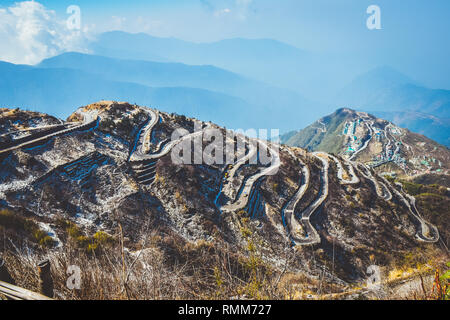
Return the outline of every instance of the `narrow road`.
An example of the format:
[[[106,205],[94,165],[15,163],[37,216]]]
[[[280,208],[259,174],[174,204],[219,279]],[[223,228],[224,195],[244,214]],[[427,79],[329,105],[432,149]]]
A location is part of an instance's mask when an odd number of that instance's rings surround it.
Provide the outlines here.
[[[378,181],[372,174],[370,170],[366,165],[361,163],[357,163],[356,166],[358,170],[366,179],[371,181],[374,185],[378,196],[382,198],[387,201],[389,201],[392,199],[392,195],[388,188],[387,188],[386,184],[378,182]]]
[[[311,205],[310,205],[300,213],[301,219],[299,223],[295,217],[295,207],[304,194],[309,185],[309,172],[303,171],[304,179],[301,187],[294,197],[288,204],[283,214],[286,219],[286,224],[290,229],[290,236],[295,245],[313,245],[321,242],[320,236],[317,231],[312,225],[310,221],[311,216],[313,215],[326,199],[328,195],[328,175],[329,163],[328,159],[323,156],[327,154],[316,152],[312,155],[321,161],[323,165],[320,173],[321,187],[318,196]],[[307,237],[298,234],[301,229],[303,229]]]
[[[149,114],[149,121],[142,127],[138,133],[132,150],[130,154],[129,159],[137,181],[140,185],[150,186],[154,183],[156,175],[156,161],[149,157],[147,153],[149,149],[149,145],[148,145],[153,129],[160,119],[159,112],[148,108],[143,109]]]
[[[329,186],[328,174],[329,166],[329,160],[325,158],[326,154],[322,153],[314,152],[312,155],[321,161],[323,165],[320,173],[321,181],[321,186],[318,198],[309,206],[301,213],[301,220],[306,232],[307,237],[303,239],[297,239],[296,244],[303,245],[310,245],[320,243],[320,237],[316,229],[312,225],[310,221],[311,217],[322,204],[328,196]]]
[[[165,144],[163,148],[157,153],[151,154],[147,154],[149,148],[148,144],[154,127],[159,121],[160,117],[158,112],[151,109],[146,109],[152,119],[144,126],[138,134],[134,149],[131,153],[129,161],[131,164],[137,180],[141,184],[150,187],[154,184],[156,176],[156,164],[159,159],[169,154],[173,147],[185,140],[193,138],[203,134],[204,130],[206,130],[210,127],[209,123],[203,130],[188,134],[176,140],[173,140]]]
[[[322,126],[321,128],[316,128],[319,130],[323,133],[326,133],[327,132],[327,128],[326,126],[321,119],[316,122]]]
[[[274,149],[268,147],[264,141],[257,142],[260,144],[262,150],[270,150],[271,160],[271,164],[269,167],[265,168],[258,173],[252,176],[246,181],[241,193],[239,197],[236,202],[222,206],[219,210],[224,211],[234,212],[239,211],[243,209],[248,205],[249,199],[252,189],[257,181],[261,178],[265,176],[269,175],[273,173],[280,167],[280,158],[278,152]]]
[[[63,126],[67,128],[68,129],[75,126],[79,125],[79,123],[75,122],[66,122],[64,123],[61,119],[61,123],[59,124],[47,125],[38,127],[22,128],[24,129],[13,130],[7,133],[3,134],[0,135],[0,137],[3,137],[8,136],[12,134],[16,134],[26,132],[30,132],[40,130],[50,129],[59,127]]]
[[[295,216],[295,209],[297,205],[300,201],[304,195],[309,186],[310,180],[310,172],[308,166],[303,163],[299,158],[302,167],[301,172],[301,182],[299,188],[295,194],[289,201],[285,207],[282,211],[282,217],[284,226],[288,230],[288,234],[292,241],[296,244],[302,244],[303,239],[297,235],[298,231],[302,228]]]
[[[93,128],[98,124],[99,120],[99,116],[87,112],[77,111],[84,116],[84,123],[74,126],[70,123],[69,128],[62,129],[47,135],[42,136],[38,134],[31,135],[29,140],[22,142],[16,144],[10,147],[0,150],[0,155],[6,153],[19,149],[39,144],[46,142],[55,137],[71,133],[77,131],[81,131]],[[38,137],[33,140],[33,136]]]
[[[356,151],[349,159],[349,161],[351,161],[361,152],[366,149],[373,137],[373,131],[374,131],[372,126],[373,124],[373,122],[369,123],[362,120],[363,121],[364,121],[366,125],[369,130],[369,137],[361,148]]]
[[[148,122],[138,133],[136,141],[129,160],[131,162],[137,162],[145,160],[149,157],[147,154],[149,147],[147,142],[151,136],[152,131],[154,127],[158,122],[160,117],[159,112],[151,109],[145,108],[145,110],[149,115],[150,118]]]
[[[420,241],[434,243],[439,241],[439,232],[437,228],[433,225],[425,221],[420,214],[416,207],[415,202],[415,198],[409,195],[403,190],[403,186],[399,182],[395,183],[401,187],[401,193],[395,188],[393,188],[394,193],[403,201],[408,208],[410,212],[416,219],[420,224],[421,227],[419,232],[415,235]]]
[[[353,164],[350,162],[346,162],[346,164],[348,168],[348,173],[351,177],[351,179],[350,180],[346,179],[343,178],[343,175],[344,169],[340,160],[336,157],[330,154],[328,154],[328,158],[329,156],[336,164],[338,170],[337,172],[337,176],[341,184],[357,184],[361,181],[360,180],[356,174],[355,175]]]
[[[234,164],[228,172],[228,175],[223,184],[222,188],[221,193],[225,195],[231,199],[235,199],[233,193],[237,193],[236,189],[234,188],[233,183],[236,173],[240,168],[244,164],[255,156],[257,152],[257,145],[251,141],[249,144],[249,151]]]

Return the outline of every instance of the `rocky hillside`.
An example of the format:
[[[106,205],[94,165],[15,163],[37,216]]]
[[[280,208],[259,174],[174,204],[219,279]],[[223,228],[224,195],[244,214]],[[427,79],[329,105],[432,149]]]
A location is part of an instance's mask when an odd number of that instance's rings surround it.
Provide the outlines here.
[[[421,174],[431,174],[448,176],[450,165],[450,150],[424,136],[399,127],[388,121],[377,118],[367,113],[344,108],[338,110],[334,113],[319,120],[301,131],[286,135],[282,141],[289,145],[301,147],[313,151],[322,151],[334,153],[352,161],[359,161],[381,173],[404,176],[415,176]]]
[[[347,160],[375,161],[362,150],[350,156],[333,149],[334,155],[323,152],[310,153],[303,149],[235,135],[213,124],[126,103],[103,101],[80,108],[65,121],[18,110],[2,110],[0,121],[2,133],[5,137],[0,144],[0,248],[2,252],[21,249],[47,255],[76,250],[88,253],[86,268],[95,261],[107,247],[117,244],[123,249],[110,259],[121,259],[130,269],[139,261],[139,271],[159,261],[164,270],[184,277],[186,288],[179,297],[200,297],[194,293],[200,289],[204,297],[221,296],[274,297],[273,292],[268,294],[269,282],[280,292],[277,297],[288,297],[287,286],[294,297],[308,291],[313,297],[328,292],[343,292],[366,281],[368,266],[377,264],[389,274],[390,270],[427,263],[445,252],[448,239],[440,236],[440,219],[434,225],[422,217],[413,198],[399,184],[391,183],[366,164]],[[317,123],[316,134],[325,136],[329,130],[342,133],[336,141],[343,144],[355,135],[365,144],[373,139],[367,148],[397,158],[405,152],[418,152],[422,140],[392,125],[349,110],[341,110],[336,114],[345,114],[346,122],[340,123],[330,116]],[[217,161],[221,148],[207,154],[213,140],[238,151],[226,162]],[[447,156],[430,150],[437,161],[427,160],[433,170],[446,170]],[[186,283],[201,284],[197,277],[208,277],[200,288],[192,289]],[[358,151],[360,140],[354,140],[350,146]],[[144,285],[130,272],[131,276],[140,288]],[[203,146],[203,159],[199,155],[196,146]],[[315,145],[319,146],[331,140],[317,140]],[[177,155],[192,161],[177,162]],[[381,141],[376,141],[377,131],[382,131]],[[174,297],[161,292],[154,297]],[[160,261],[151,255],[160,252]],[[231,286],[233,277],[241,279]],[[352,113],[359,118],[350,121]],[[393,148],[385,147],[388,140]],[[17,130],[25,130],[18,137]],[[370,139],[364,132],[370,130]]]

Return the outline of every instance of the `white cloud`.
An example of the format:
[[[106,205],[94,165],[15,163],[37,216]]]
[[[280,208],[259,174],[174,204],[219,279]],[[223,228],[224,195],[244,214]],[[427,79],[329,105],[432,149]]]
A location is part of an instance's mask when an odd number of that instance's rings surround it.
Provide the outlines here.
[[[214,12],[214,16],[218,17],[231,13],[231,9],[227,8],[223,8],[225,9],[219,9],[215,11]]]
[[[87,36],[87,30],[68,30],[66,20],[59,19],[54,11],[46,9],[42,4],[34,1],[23,1],[5,9],[0,9],[0,60],[16,63],[25,64],[35,64],[46,58],[59,54],[66,51],[79,51],[86,52],[85,47]]]
[[[209,0],[201,0],[202,5],[207,11],[212,12],[215,17],[220,17],[231,16],[236,19],[242,20],[243,21],[247,19],[249,8],[254,0],[227,0],[210,2]]]
[[[237,14],[238,18],[242,20],[246,20],[248,14],[248,10],[252,2],[252,0],[236,0]]]
[[[113,16],[112,15],[111,20],[112,30],[121,30],[123,29],[125,24],[127,21],[127,19],[125,17]]]

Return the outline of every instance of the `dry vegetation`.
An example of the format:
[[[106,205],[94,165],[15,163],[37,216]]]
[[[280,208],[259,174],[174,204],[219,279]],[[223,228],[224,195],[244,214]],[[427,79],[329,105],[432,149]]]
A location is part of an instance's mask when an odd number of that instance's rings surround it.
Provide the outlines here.
[[[224,242],[211,242],[200,240],[194,243],[185,241],[175,234],[165,229],[152,229],[149,222],[143,227],[138,236],[141,240],[136,243],[132,251],[124,248],[125,238],[120,224],[114,236],[99,231],[91,236],[83,234],[80,229],[70,222],[60,221],[59,225],[64,226],[67,238],[66,245],[62,248],[53,250],[25,243],[19,247],[3,237],[3,243],[10,242],[1,252],[11,274],[18,286],[35,291],[39,291],[39,278],[36,265],[44,259],[50,259],[56,299],[114,299],[228,299],[232,298],[249,299],[334,299],[359,298],[387,298],[386,296],[368,295],[364,285],[355,285],[345,288],[325,282],[320,277],[316,279],[302,273],[290,271],[289,266],[298,256],[292,250],[286,250],[286,256],[282,257],[285,267],[276,269],[264,261],[262,255],[262,244],[251,228],[249,219],[242,213],[235,216],[246,247],[239,251]],[[428,260],[431,253],[419,249],[396,258],[396,263],[386,268],[386,282],[383,284],[391,288],[389,299],[449,299],[449,264],[436,265]],[[79,266],[81,270],[81,289],[68,289],[67,282],[69,277],[67,273],[68,267],[74,265]],[[411,290],[407,297],[401,295],[396,288],[408,280],[422,283],[418,290]],[[429,286],[429,277],[436,270],[433,284]]]
[[[141,243],[146,249],[130,252],[123,248],[119,229],[117,236],[119,240],[104,246],[99,250],[89,250],[73,241],[69,241],[63,249],[55,251],[33,250],[26,246],[19,248],[13,246],[2,254],[9,270],[17,285],[38,292],[39,282],[36,266],[43,258],[50,258],[55,289],[55,298],[60,299],[226,299],[233,297],[256,299],[276,299],[285,298],[286,288],[290,286],[289,282],[281,281],[283,273],[275,272],[263,262],[254,243],[248,238],[248,255],[237,255],[235,251],[223,244],[200,241],[195,243],[183,242],[175,236],[164,235],[153,230]],[[80,266],[82,274],[81,290],[71,290],[67,288],[67,268],[72,265]]]

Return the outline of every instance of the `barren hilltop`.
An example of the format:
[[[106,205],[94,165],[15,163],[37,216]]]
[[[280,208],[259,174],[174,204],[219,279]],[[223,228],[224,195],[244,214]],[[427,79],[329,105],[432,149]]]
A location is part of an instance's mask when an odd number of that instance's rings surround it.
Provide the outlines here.
[[[236,297],[267,298],[320,297],[328,293],[338,297],[367,297],[379,294],[366,289],[368,267],[375,264],[383,270],[384,295],[394,295],[393,284],[431,268],[447,255],[449,225],[446,217],[450,193],[446,187],[421,185],[423,192],[416,195],[404,181],[385,176],[366,162],[375,160],[363,155],[328,154],[238,135],[228,140],[229,131],[212,123],[122,102],[102,101],[78,109],[65,121],[49,116],[19,110],[0,109],[0,227],[2,238],[0,245],[22,286],[32,289],[36,287],[36,278],[25,279],[18,276],[31,270],[31,262],[47,255],[52,260],[55,270],[61,277],[54,283],[60,298],[73,294],[64,287],[65,266],[78,262],[89,279],[81,291],[77,292],[78,298],[229,298]],[[223,135],[223,144],[238,150],[239,143],[245,146],[229,162],[216,163],[204,155],[202,163],[174,163],[173,152],[188,146],[182,153],[195,159],[195,141],[200,141],[201,150],[208,150],[213,133]],[[377,130],[386,129],[387,123],[380,123],[366,115],[359,115],[365,130],[351,123],[334,129],[359,134],[368,129],[375,140]],[[408,134],[398,155],[418,150]],[[394,127],[384,133],[394,146],[404,132],[393,133]],[[378,148],[384,153],[390,150],[383,141],[367,149]],[[317,122],[317,130],[330,131],[329,122]],[[433,204],[430,209],[429,198],[421,199],[422,193],[432,194]],[[184,133],[174,140],[173,133],[177,130]],[[268,157],[269,163],[260,163],[263,156]]]

